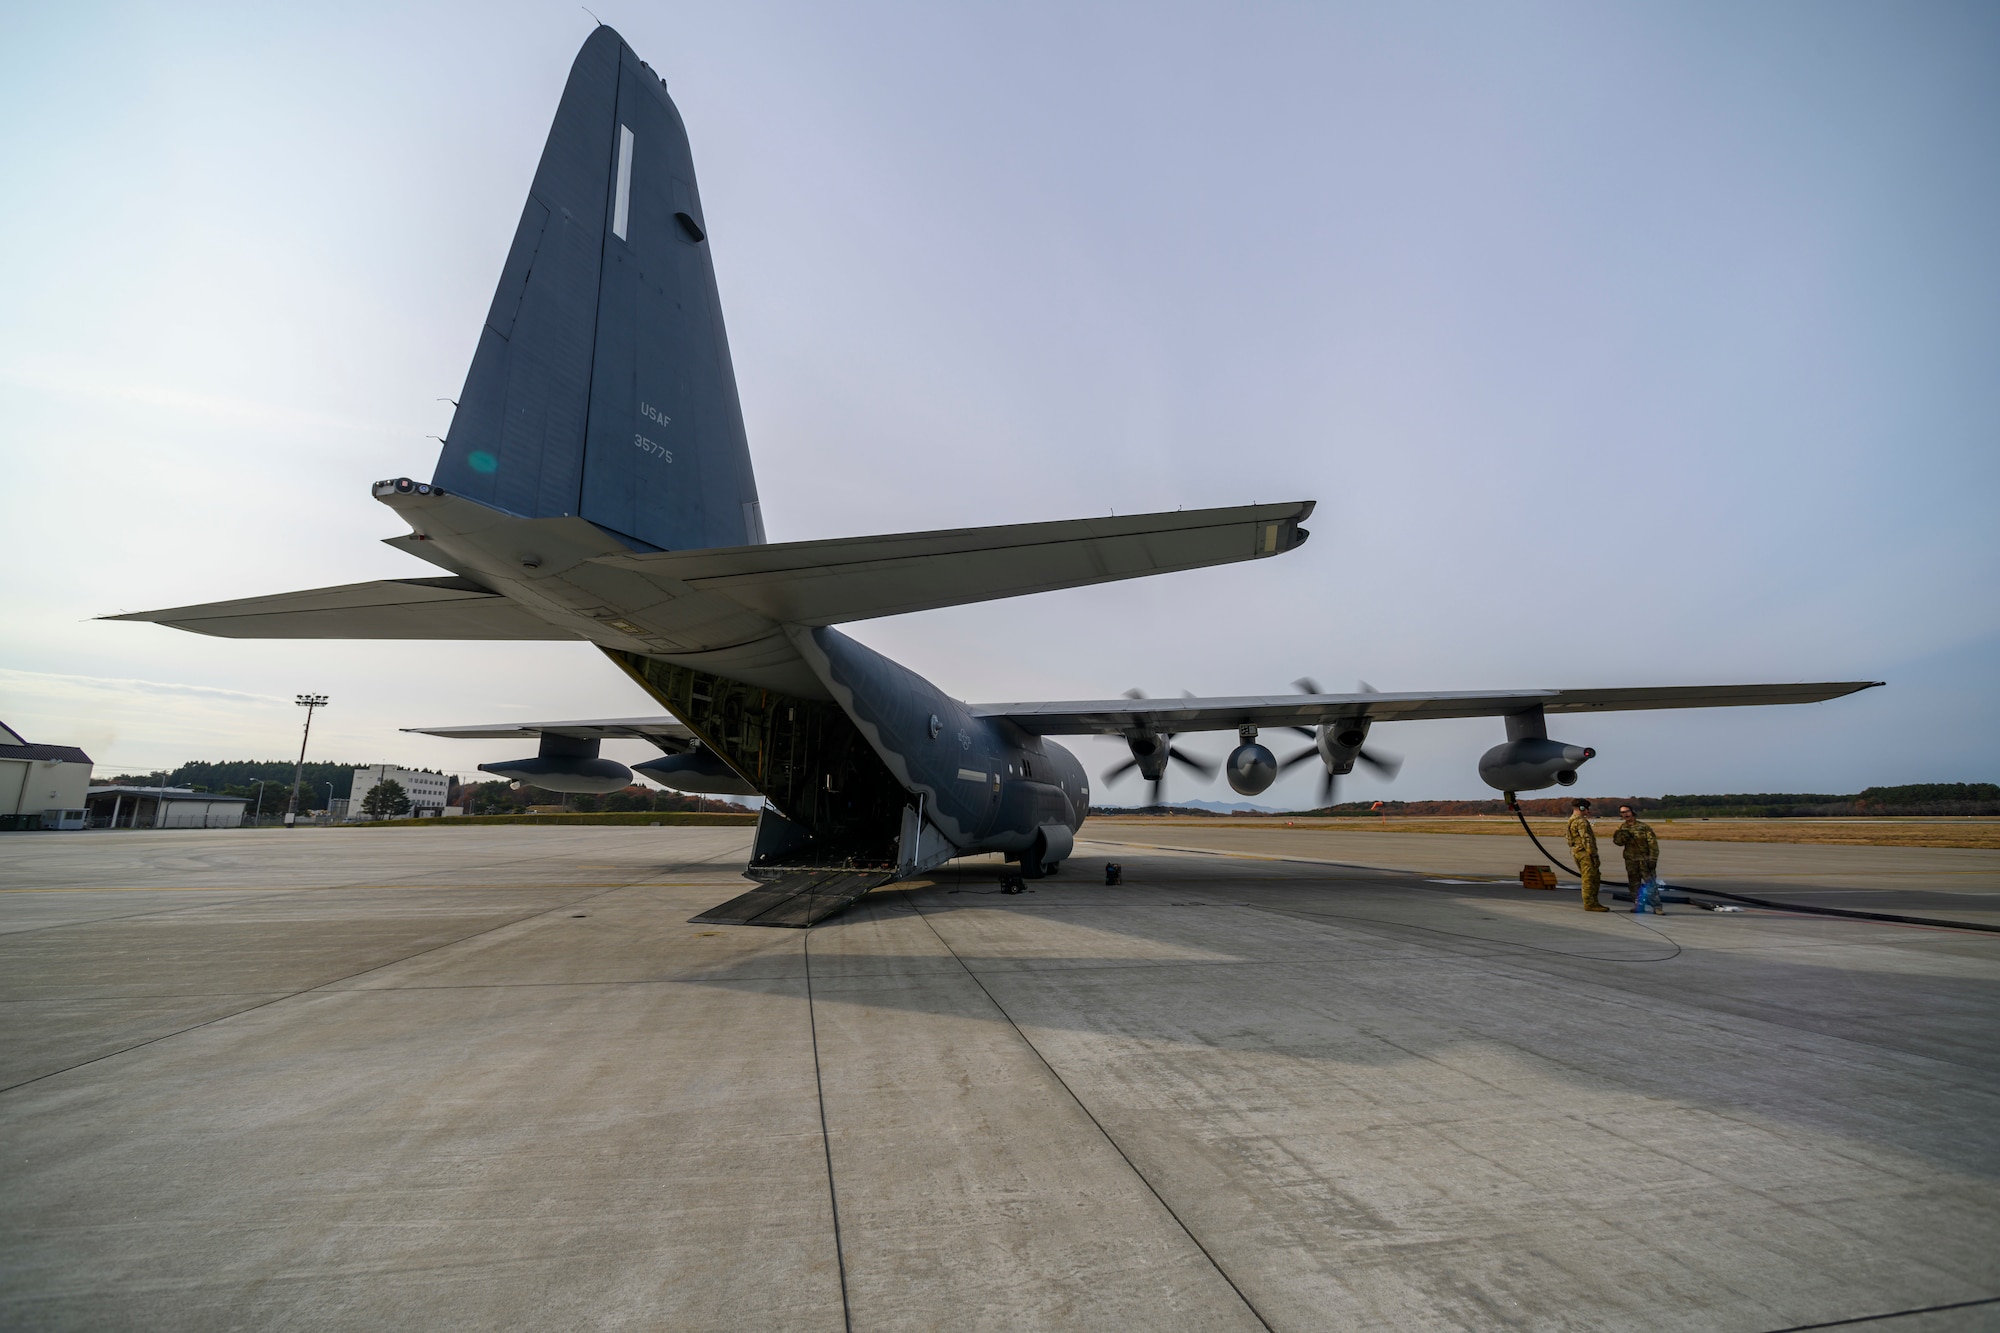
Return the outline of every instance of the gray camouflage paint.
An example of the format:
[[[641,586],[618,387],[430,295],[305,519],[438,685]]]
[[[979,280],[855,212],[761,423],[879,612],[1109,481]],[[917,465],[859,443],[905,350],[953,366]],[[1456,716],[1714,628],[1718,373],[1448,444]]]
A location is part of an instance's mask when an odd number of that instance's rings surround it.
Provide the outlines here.
[[[1016,854],[1032,850],[1044,826],[1057,825],[1073,833],[1082,825],[1089,803],[1088,779],[1079,761],[1065,747],[1016,729],[1002,720],[979,717],[921,676],[831,628],[787,630],[795,645],[899,783],[923,801],[924,814],[960,850]]]

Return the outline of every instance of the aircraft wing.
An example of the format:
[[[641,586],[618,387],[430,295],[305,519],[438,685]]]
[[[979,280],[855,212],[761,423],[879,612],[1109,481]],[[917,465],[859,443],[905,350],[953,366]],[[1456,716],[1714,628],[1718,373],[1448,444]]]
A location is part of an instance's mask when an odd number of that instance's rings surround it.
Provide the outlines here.
[[[544,722],[515,722],[401,729],[406,732],[458,739],[534,739],[544,734],[553,734],[578,739],[643,739],[672,751],[684,748],[695,739],[691,731],[671,716]]]
[[[1218,698],[1140,699],[971,705],[974,715],[1004,719],[1025,731],[1037,735],[1116,734],[1143,729],[1179,733],[1232,730],[1247,724],[1262,727],[1303,726],[1365,717],[1374,722],[1508,715],[1538,706],[1548,713],[1670,709],[1810,703],[1842,697],[1883,681],[1456,692],[1301,694]]]
[[[545,622],[515,602],[460,576],[377,581],[205,604],[108,616],[102,619],[158,623],[193,632],[228,638],[321,638],[437,640],[574,640],[580,636]]]
[[[1267,557],[1295,549],[1309,534],[1298,526],[1315,505],[1297,502],[690,551],[599,556],[591,564],[639,573],[653,582],[714,594],[780,624],[822,626]]]

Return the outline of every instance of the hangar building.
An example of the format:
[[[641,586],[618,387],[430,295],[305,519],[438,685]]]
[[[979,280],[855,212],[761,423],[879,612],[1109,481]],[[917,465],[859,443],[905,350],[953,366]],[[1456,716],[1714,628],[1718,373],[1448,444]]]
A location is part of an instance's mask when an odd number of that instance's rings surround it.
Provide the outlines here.
[[[78,747],[31,743],[0,722],[0,829],[84,828],[86,799],[92,767],[92,759]]]
[[[112,785],[91,787],[87,795],[90,828],[240,828],[250,798],[221,795],[189,788]]]

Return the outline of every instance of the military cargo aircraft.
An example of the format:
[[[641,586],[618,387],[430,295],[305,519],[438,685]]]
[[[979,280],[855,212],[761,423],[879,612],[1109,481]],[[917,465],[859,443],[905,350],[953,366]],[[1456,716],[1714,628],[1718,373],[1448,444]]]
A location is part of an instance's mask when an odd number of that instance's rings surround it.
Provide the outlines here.
[[[610,27],[598,27],[576,56],[431,481],[379,480],[372,490],[411,530],[388,541],[442,573],[118,616],[222,637],[589,641],[667,711],[663,717],[419,729],[438,736],[536,738],[536,756],[481,768],[553,791],[609,791],[628,784],[632,772],[598,753],[604,738],[642,738],[663,753],[638,771],[680,791],[764,796],[747,874],[759,886],[697,920],[807,926],[873,888],[967,854],[1001,852],[1032,879],[1067,860],[1092,798],[1083,764],[1050,737],[1098,734],[1123,738],[1138,774],[1158,787],[1171,763],[1200,764],[1172,743],[1187,732],[1237,732],[1225,769],[1236,792],[1262,792],[1281,768],[1259,730],[1302,728],[1314,741],[1286,763],[1317,760],[1325,784],[1373,757],[1364,743],[1377,722],[1480,716],[1503,718],[1507,738],[1478,762],[1483,779],[1506,792],[1571,783],[1594,750],[1548,737],[1549,714],[1810,702],[1836,698],[1878,682],[1565,690],[1295,695],[969,704],[833,628],[847,622],[1289,554],[1307,540],[1312,501],[788,543],[766,540],[687,134],[664,83]]]

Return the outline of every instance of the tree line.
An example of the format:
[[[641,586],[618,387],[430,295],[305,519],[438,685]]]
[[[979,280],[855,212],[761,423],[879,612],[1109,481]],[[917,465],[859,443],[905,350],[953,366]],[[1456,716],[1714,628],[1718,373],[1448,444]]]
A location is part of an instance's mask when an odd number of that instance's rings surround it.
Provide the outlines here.
[[[1870,787],[1857,794],[1787,793],[1669,794],[1657,797],[1591,795],[1594,810],[1615,812],[1620,805],[1629,805],[1644,816],[1660,818],[1699,818],[1712,817],[1763,818],[2000,815],[2000,786],[1992,783],[1931,783]],[[1393,814],[1403,816],[1508,815],[1504,800],[1422,801],[1346,802],[1311,812],[1335,815]],[[1566,793],[1551,797],[1523,798],[1518,804],[1529,815],[1567,815],[1575,795]]]
[[[274,760],[270,761],[189,761],[173,769],[93,779],[103,785],[184,787],[201,792],[250,798],[257,808],[246,807],[246,817],[282,815],[288,807],[294,771],[294,761]],[[346,799],[353,782],[353,771],[366,765],[312,761],[304,764],[300,784],[300,809],[324,809],[330,783],[334,799]],[[259,782],[263,784],[259,800]]]

